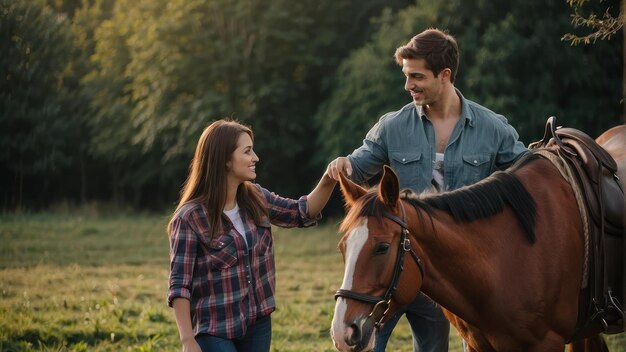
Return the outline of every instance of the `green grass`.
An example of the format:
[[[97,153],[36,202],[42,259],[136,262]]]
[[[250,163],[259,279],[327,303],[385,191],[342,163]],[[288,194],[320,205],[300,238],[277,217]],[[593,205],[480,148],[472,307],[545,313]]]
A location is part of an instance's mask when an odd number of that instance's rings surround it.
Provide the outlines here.
[[[177,351],[181,350],[172,311],[166,304],[168,269],[168,246],[165,231],[168,216],[110,216],[76,215],[66,214],[0,215],[0,351]],[[333,293],[340,285],[343,274],[341,256],[335,247],[339,239],[334,223],[311,229],[274,229],[277,270],[277,310],[273,315],[273,332],[272,351],[334,351],[329,332],[334,306]],[[411,333],[404,318],[395,330],[387,351],[412,351]],[[626,351],[626,335],[606,336],[612,352]],[[452,328],[450,351],[462,351],[461,342]]]

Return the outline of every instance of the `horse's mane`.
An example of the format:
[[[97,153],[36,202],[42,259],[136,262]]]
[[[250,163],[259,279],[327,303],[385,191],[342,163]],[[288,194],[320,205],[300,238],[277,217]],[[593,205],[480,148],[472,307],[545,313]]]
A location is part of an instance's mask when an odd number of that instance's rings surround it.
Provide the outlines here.
[[[536,206],[532,197],[513,172],[528,163],[540,157],[530,152],[505,171],[499,171],[473,185],[466,186],[453,191],[439,194],[418,194],[410,190],[406,189],[401,192],[401,198],[407,201],[418,209],[422,209],[432,218],[433,209],[447,211],[457,222],[467,222],[492,216],[502,212],[507,205],[511,208],[525,232],[530,243],[535,243]],[[345,231],[353,226],[359,218],[372,216],[380,219],[384,210],[384,205],[377,198],[377,188],[372,188],[353,205],[341,225],[340,231]]]

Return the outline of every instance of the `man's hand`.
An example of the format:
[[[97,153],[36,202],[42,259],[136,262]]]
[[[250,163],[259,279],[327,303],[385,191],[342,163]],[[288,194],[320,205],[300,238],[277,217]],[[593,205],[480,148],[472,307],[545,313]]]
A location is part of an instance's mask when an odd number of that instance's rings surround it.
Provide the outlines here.
[[[339,181],[339,173],[343,173],[349,177],[352,173],[352,167],[350,162],[347,157],[339,157],[328,164],[326,173],[332,178]]]

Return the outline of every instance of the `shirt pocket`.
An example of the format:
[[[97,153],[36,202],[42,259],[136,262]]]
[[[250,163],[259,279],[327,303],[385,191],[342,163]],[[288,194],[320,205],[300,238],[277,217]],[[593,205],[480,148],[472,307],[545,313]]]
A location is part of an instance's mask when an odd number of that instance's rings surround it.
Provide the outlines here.
[[[422,153],[418,152],[390,152],[390,164],[391,166],[397,174],[402,188],[408,187],[407,185],[417,185],[420,177],[421,167]]]
[[[477,182],[489,176],[491,172],[491,158],[489,154],[468,154],[462,156],[463,162],[464,178],[465,180],[464,185],[469,185]]]
[[[232,267],[237,264],[238,259],[237,254],[238,250],[233,236],[223,235],[210,241],[209,246],[209,266],[213,271],[222,270]]]

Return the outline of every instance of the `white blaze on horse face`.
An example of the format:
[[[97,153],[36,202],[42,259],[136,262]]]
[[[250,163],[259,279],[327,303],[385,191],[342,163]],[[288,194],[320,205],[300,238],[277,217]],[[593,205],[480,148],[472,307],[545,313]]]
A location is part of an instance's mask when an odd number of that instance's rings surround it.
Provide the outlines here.
[[[341,289],[352,290],[353,278],[356,267],[356,263],[360,253],[367,240],[368,236],[367,218],[365,218],[360,226],[354,228],[350,233],[346,241],[345,256],[345,269],[343,281]]]
[[[362,224],[351,231],[346,239],[345,252],[345,269],[343,281],[341,288],[347,290],[351,290],[352,288],[354,273],[356,269],[356,263],[360,253],[367,240],[368,236],[367,219],[364,219]],[[347,309],[346,299],[340,296],[337,300],[331,330],[331,336],[335,342],[335,346],[341,351],[345,351],[350,350],[345,341],[347,332],[347,328],[344,317]]]

